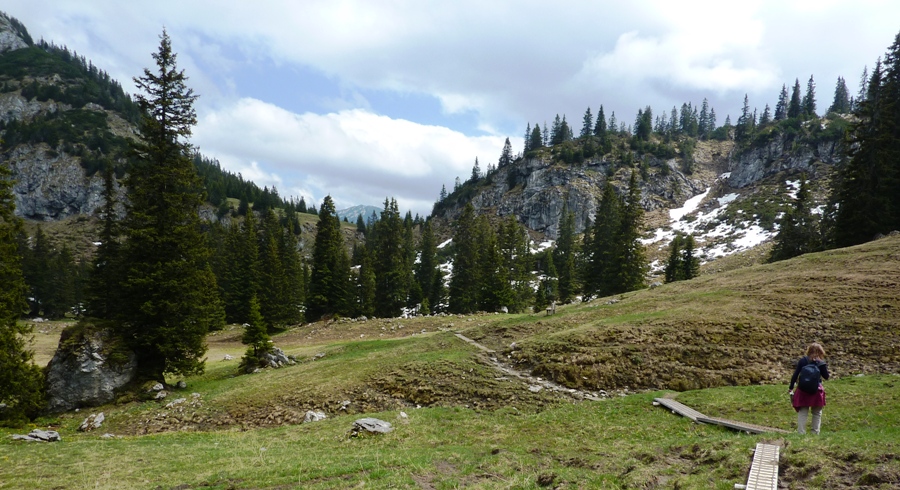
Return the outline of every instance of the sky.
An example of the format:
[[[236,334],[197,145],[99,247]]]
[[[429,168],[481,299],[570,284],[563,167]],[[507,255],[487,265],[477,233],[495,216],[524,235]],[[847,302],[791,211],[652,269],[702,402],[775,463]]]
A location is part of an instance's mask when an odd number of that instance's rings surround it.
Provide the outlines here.
[[[521,152],[526,124],[551,124],[556,115],[564,116],[578,134],[587,108],[595,115],[602,103],[607,117],[614,111],[618,121],[633,122],[638,110],[650,105],[656,115],[687,102],[699,106],[706,97],[722,125],[727,114],[735,122],[746,96],[760,114],[767,103],[774,108],[781,86],[814,77],[819,113],[830,105],[837,77],[844,77],[852,95],[857,92],[861,73],[889,48],[900,29],[900,3],[893,0],[833,0],[657,1],[347,0],[217,1],[5,0],[0,8],[25,24],[34,40],[45,39],[79,52],[134,93],[132,78],[151,65],[164,27],[191,86],[200,97],[195,105],[199,117],[191,142],[223,167],[259,184],[317,205],[330,194],[339,209],[361,204],[380,206],[386,197],[396,198],[402,211],[428,215],[444,184],[451,191],[456,177],[467,179],[477,157],[481,170],[498,161],[506,137]]]

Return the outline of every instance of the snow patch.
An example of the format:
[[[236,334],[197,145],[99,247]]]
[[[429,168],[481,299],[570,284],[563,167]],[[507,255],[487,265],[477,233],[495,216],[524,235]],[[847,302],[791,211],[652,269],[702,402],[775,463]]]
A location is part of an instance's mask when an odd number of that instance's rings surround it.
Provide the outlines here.
[[[439,249],[441,249],[445,247],[451,243],[452,242],[452,238],[443,242],[436,247]]]

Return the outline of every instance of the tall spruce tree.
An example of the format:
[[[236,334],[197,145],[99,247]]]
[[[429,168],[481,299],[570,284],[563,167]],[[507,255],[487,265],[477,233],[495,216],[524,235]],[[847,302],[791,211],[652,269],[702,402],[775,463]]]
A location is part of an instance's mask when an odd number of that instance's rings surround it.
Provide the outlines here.
[[[375,223],[373,256],[376,281],[376,301],[375,312],[378,317],[387,318],[400,316],[402,309],[406,304],[409,291],[409,276],[410,272],[407,259],[407,251],[404,246],[404,224],[399,213],[398,205],[395,199],[385,199],[384,207],[379,220]]]
[[[898,34],[885,56],[883,64],[878,60],[870,78],[865,97],[856,114],[859,120],[851,132],[850,159],[839,174],[834,201],[838,204],[834,225],[834,241],[837,246],[848,246],[871,240],[878,234],[885,234],[900,228],[900,34]]]
[[[593,117],[589,106],[584,113],[583,120],[583,125],[579,137],[583,139],[588,137],[592,135],[593,129]]]
[[[498,247],[502,262],[501,266],[506,272],[507,278],[510,284],[511,294],[507,306],[510,312],[515,313],[522,312],[530,302],[533,295],[533,290],[531,285],[533,281],[533,258],[529,248],[529,236],[511,213],[501,224],[498,234]]]
[[[802,101],[802,112],[805,117],[817,117],[816,108],[815,88],[815,84],[812,74],[808,80],[806,92]]]
[[[122,282],[120,255],[121,250],[119,225],[115,208],[116,198],[113,167],[111,161],[106,161],[103,172],[104,182],[103,198],[104,202],[101,213],[102,225],[100,233],[100,243],[97,248],[87,285],[86,304],[88,316],[103,319],[111,318],[119,302],[119,286]]]
[[[415,280],[417,281],[422,292],[423,299],[427,299],[431,311],[436,311],[440,302],[439,291],[434,291],[435,277],[438,273],[437,246],[435,237],[433,231],[430,219],[423,225],[419,249],[419,259],[415,267]]]
[[[622,218],[622,202],[615,190],[611,181],[607,180],[596,211],[590,241],[591,247],[587,254],[585,266],[589,270],[584,274],[585,280],[583,287],[586,296],[604,296],[615,294],[617,289],[615,285],[620,266],[617,260],[620,255],[619,250],[621,243],[619,235],[620,225]]]
[[[807,253],[820,250],[818,222],[812,211],[812,202],[808,187],[809,185],[804,174],[801,178],[801,182],[792,207],[785,212],[779,223],[779,230],[774,239],[774,244],[769,257],[769,262],[773,262],[787,259]]]
[[[41,369],[33,364],[33,353],[27,349],[28,340],[33,328],[28,324],[16,321],[27,311],[26,295],[27,289],[22,270],[22,263],[18,248],[17,237],[22,231],[22,222],[15,214],[15,204],[12,192],[12,183],[9,179],[11,173],[4,163],[0,163],[0,285],[0,369],[0,402],[6,406],[0,410],[0,424],[16,424],[36,415],[43,407],[43,387],[44,377]]]
[[[793,87],[787,110],[787,117],[790,118],[800,117],[803,113],[803,107],[800,88],[799,79],[795,79],[795,83]]]
[[[215,278],[208,261],[209,251],[202,232],[198,210],[204,199],[202,184],[193,165],[187,140],[196,121],[196,113],[193,107],[196,96],[186,85],[187,77],[177,67],[169,36],[163,30],[158,51],[153,54],[156,70],[145,69],[143,76],[133,79],[140,92],[135,96],[142,113],[140,139],[135,145],[136,160],[128,178],[128,201],[124,232],[123,262],[127,265],[124,272],[122,319],[124,337],[138,354],[138,366],[142,376],[159,380],[167,373],[184,374],[202,372],[206,332],[224,324],[224,312],[218,296]]]
[[[323,200],[319,213],[319,218],[312,256],[312,264],[306,301],[306,320],[316,321],[325,315],[334,314],[347,315],[349,308],[349,282],[350,278],[349,261],[340,227],[340,221],[337,216],[332,198],[327,195]]]
[[[846,83],[843,77],[838,77],[836,84],[832,103],[827,112],[832,112],[840,114],[845,114],[850,112],[851,110],[850,98]]]
[[[475,211],[471,203],[467,203],[456,223],[453,238],[454,253],[452,262],[453,270],[449,286],[449,309],[451,313],[472,313],[478,308],[480,278],[478,276],[478,252],[475,241],[476,226]]]
[[[647,268],[646,257],[643,246],[640,241],[643,218],[643,209],[641,205],[641,194],[637,182],[637,171],[632,171],[627,195],[624,204],[619,234],[620,244],[620,254],[618,258],[621,268],[619,273],[616,293],[631,291],[644,287]]]
[[[559,221],[559,232],[555,250],[554,262],[557,266],[559,302],[568,303],[573,299],[578,289],[577,283],[576,256],[578,252],[575,234],[574,213],[569,210],[568,204],[565,200]]]
[[[512,147],[508,137],[507,137],[504,144],[498,163],[498,168],[502,168],[512,163],[513,159]]]
[[[778,101],[775,108],[774,115],[774,120],[777,121],[783,120],[787,118],[788,104],[788,95],[787,90],[785,85],[783,84],[779,97]]]

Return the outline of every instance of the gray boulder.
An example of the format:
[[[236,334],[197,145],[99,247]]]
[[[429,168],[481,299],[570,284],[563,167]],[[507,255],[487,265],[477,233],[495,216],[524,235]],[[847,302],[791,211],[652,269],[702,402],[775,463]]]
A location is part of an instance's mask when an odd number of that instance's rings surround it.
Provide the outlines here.
[[[114,401],[117,390],[131,382],[136,374],[136,356],[131,352],[126,352],[124,361],[113,363],[108,360],[110,337],[108,332],[100,330],[76,333],[72,338],[64,334],[61,338],[58,349],[47,368],[48,411],[53,413],[66,411],[85,406],[98,406]]]
[[[326,413],[319,411],[307,411],[304,417],[304,423],[314,422],[323,420],[327,418]]]
[[[61,440],[59,433],[55,431],[46,431],[38,429],[34,429],[27,435],[12,435],[13,440],[20,440],[30,442],[56,442]]]
[[[363,433],[383,434],[391,432],[393,429],[390,423],[376,418],[363,418],[355,421],[351,430],[350,436],[355,437]]]
[[[103,412],[98,413],[100,414],[92,414],[87,417],[78,428],[78,431],[86,432],[91,431],[97,429],[101,427],[102,423],[105,419],[105,416]]]

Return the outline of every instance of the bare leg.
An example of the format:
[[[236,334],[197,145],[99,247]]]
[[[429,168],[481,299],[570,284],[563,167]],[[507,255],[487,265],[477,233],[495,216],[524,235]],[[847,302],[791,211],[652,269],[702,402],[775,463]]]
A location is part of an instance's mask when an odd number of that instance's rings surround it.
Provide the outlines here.
[[[806,434],[806,429],[807,421],[809,413],[809,407],[801,407],[798,411],[798,434]]]

